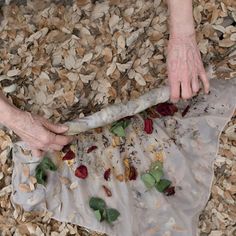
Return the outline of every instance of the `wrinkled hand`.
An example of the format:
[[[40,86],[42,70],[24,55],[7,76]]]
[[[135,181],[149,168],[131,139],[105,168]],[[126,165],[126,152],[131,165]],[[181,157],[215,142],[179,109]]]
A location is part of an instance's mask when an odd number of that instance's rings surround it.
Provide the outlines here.
[[[22,140],[26,142],[26,143],[32,151],[33,155],[38,157],[43,155],[45,151],[52,151],[56,150],[58,151],[62,149],[64,145],[66,145],[72,141],[74,137],[61,135],[66,131],[67,131],[68,127],[63,125],[56,125],[51,123],[44,118],[36,115],[32,115],[28,112],[20,112],[19,116],[16,118],[14,123],[9,126]]]
[[[209,83],[201,58],[200,52],[197,46],[195,35],[190,35],[192,36],[187,36],[175,38],[170,38],[168,45],[167,65],[168,73],[168,78],[170,87],[171,97],[171,102],[178,102],[179,98],[188,99],[195,95],[199,91],[200,87],[200,83],[199,78],[202,82],[204,87],[205,93],[209,93]]]

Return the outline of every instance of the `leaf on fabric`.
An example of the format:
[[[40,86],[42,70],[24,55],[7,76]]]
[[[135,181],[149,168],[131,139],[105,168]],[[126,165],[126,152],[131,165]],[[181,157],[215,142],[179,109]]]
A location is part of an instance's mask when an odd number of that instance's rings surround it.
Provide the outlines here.
[[[156,188],[159,192],[163,192],[171,185],[171,181],[170,181],[166,179],[161,179],[158,183],[157,182],[155,186]]]
[[[47,180],[47,176],[45,170],[41,169],[43,168],[39,166],[37,166],[35,172],[35,176],[37,180],[37,183],[45,185]]]
[[[119,211],[115,210],[117,209],[111,208],[107,208],[109,209],[106,209],[107,220],[110,224],[111,223],[117,220],[117,219],[120,215]]]
[[[91,208],[96,211],[97,210],[104,210],[106,206],[106,204],[104,200],[100,198],[96,197],[92,197],[89,202],[89,204],[90,208]]]
[[[152,163],[150,169],[152,170],[161,169],[162,171],[163,167],[163,163],[160,161],[156,161]]]
[[[101,222],[102,218],[102,216],[99,210],[95,210],[94,213],[97,220]]]
[[[35,178],[37,179],[37,183],[45,185],[47,180],[47,177],[46,170],[54,171],[58,170],[57,169],[56,165],[52,162],[50,158],[46,157],[44,157],[42,161],[37,166],[35,170]]]
[[[41,167],[42,168],[45,170],[47,170],[56,171],[57,169],[56,165],[55,165],[49,157],[44,157],[40,164],[39,164]]]
[[[119,121],[113,123],[111,128],[110,131],[114,134],[120,137],[125,137],[125,130],[131,122],[129,119],[123,119]]]
[[[163,176],[164,174],[162,169],[154,169],[149,171],[150,175],[152,175],[156,182],[159,182]]]
[[[146,173],[142,175],[141,178],[146,187],[149,189],[153,187],[154,187],[155,183],[156,183],[155,179],[151,174],[147,173]]]

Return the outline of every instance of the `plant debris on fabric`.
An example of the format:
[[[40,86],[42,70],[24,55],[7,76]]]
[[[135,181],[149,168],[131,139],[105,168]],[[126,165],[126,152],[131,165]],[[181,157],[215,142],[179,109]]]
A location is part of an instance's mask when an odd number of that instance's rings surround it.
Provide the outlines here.
[[[93,113],[110,104],[124,102],[137,97],[153,88],[160,86],[166,82],[166,48],[169,35],[167,24],[167,8],[164,2],[160,0],[150,1],[123,1],[119,0],[103,1],[91,1],[87,0],[79,1],[43,1],[13,0],[8,2],[9,6],[0,1],[0,88],[6,95],[18,108],[44,116],[54,122],[62,122]],[[194,17],[196,24],[196,34],[203,61],[211,76],[221,79],[228,79],[236,77],[236,25],[236,4],[234,0],[201,1],[197,0],[194,3]],[[0,234],[7,235],[26,235],[32,231],[37,235],[58,235],[98,235],[69,223],[61,223],[51,219],[50,213],[42,212],[24,212],[19,205],[14,209],[10,203],[12,166],[11,151],[12,143],[18,140],[12,132],[2,127],[0,131]],[[210,235],[234,235],[236,231],[235,224],[236,212],[235,203],[236,163],[235,159],[236,151],[235,130],[236,121],[234,117],[221,136],[220,150],[221,158],[217,159],[215,165],[215,178],[210,200],[201,215],[199,225],[201,232],[201,236]],[[137,173],[131,163],[125,162],[125,173],[114,173],[108,166],[104,171],[104,184],[110,182],[114,174],[114,179],[122,182],[137,179]],[[34,190],[38,179],[30,174],[28,168],[25,164],[22,168],[24,175],[29,179],[29,183],[20,183],[21,192],[29,192]],[[172,114],[176,109],[172,106],[168,108],[152,108],[147,111],[148,118],[153,119]],[[75,150],[69,145],[63,148],[61,157],[66,164],[71,167],[74,162]],[[97,209],[95,215],[99,221],[103,219],[112,222],[118,217],[119,213],[111,208],[104,213]],[[119,136],[125,137],[124,126],[118,126],[118,132],[115,128],[113,145],[122,147],[122,141]],[[159,189],[165,189],[164,194],[168,196],[175,194],[175,186],[163,187],[168,186],[167,182],[159,185]],[[154,173],[147,176],[146,184],[150,187],[156,185],[158,174]],[[60,180],[72,189],[77,185],[61,175]],[[86,166],[78,169],[77,175],[84,177],[80,181],[86,178]],[[40,168],[40,181],[46,182],[45,172]],[[97,151],[91,147],[89,155]],[[97,128],[96,132],[101,133],[103,128]],[[182,113],[183,117],[187,114],[187,109]],[[151,126],[146,130],[151,133]],[[90,147],[82,152],[88,152]],[[26,153],[30,150],[21,150]]]
[[[103,199],[96,197],[92,197],[89,202],[89,204],[90,208],[94,210],[95,217],[96,217],[98,221],[102,222],[104,220],[111,224],[112,223],[117,220],[117,219],[120,215],[119,211],[113,208],[109,208],[107,207],[105,202]]]

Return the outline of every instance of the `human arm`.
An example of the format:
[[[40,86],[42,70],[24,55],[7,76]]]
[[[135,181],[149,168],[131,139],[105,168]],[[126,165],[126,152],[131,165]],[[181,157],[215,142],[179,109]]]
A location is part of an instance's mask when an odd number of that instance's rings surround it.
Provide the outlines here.
[[[17,108],[9,102],[7,98],[0,91],[0,123],[12,130],[24,141],[26,142],[29,147],[32,151],[33,155],[38,156],[43,156],[44,151],[53,150],[61,150],[63,146],[67,144],[72,141],[72,137],[62,135],[68,128],[67,126],[57,125],[51,123],[44,118],[36,115],[32,115],[28,112],[23,111]]]
[[[169,22],[170,37],[168,45],[167,60],[168,78],[170,87],[171,97],[171,101],[176,102],[181,98],[186,99],[190,98],[194,95],[199,91],[200,86],[199,77],[202,82],[206,93],[210,92],[209,91],[209,82],[207,78],[205,70],[202,62],[200,52],[198,48],[195,35],[194,22],[192,10],[192,0],[167,0],[168,7],[170,15]]]

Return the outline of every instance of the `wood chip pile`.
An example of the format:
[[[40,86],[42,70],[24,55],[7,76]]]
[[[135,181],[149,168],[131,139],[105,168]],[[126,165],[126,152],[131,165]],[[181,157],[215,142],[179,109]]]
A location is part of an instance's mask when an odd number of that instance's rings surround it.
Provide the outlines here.
[[[129,1],[121,0],[102,1],[104,0],[51,1],[7,0],[7,5],[0,0],[0,87],[8,97],[17,107],[48,118],[55,122],[62,122],[87,115],[99,110],[108,104],[123,102],[137,97],[153,88],[166,83],[166,50],[169,34],[167,23],[168,19],[167,7],[164,1],[158,0],[133,0]],[[206,67],[210,66],[213,70],[213,75],[219,79],[228,79],[236,77],[236,0],[195,0],[194,5],[194,16],[196,24],[198,44]],[[215,166],[215,179],[211,198],[200,218],[200,226],[203,236],[236,235],[236,209],[235,205],[236,193],[235,185],[236,181],[236,162],[234,157],[236,153],[236,139],[229,130],[236,122],[235,117],[229,124],[221,139],[220,153],[224,157],[217,159]],[[16,138],[11,131],[1,128],[0,133],[0,227],[3,235],[32,235],[32,231],[37,235],[92,235],[76,226],[54,222],[47,213],[36,214],[24,212],[19,208],[14,210],[10,204],[12,163],[11,158],[11,147]]]

